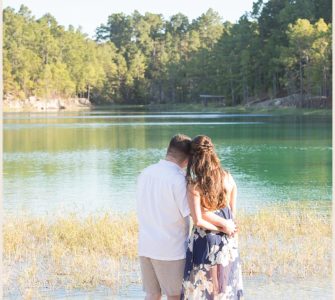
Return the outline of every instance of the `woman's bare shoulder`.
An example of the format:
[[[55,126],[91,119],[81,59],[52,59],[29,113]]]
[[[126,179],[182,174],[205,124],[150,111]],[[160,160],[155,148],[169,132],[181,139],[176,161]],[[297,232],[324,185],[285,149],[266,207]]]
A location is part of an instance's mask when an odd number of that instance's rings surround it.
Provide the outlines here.
[[[225,171],[226,174],[225,179],[224,181],[228,188],[229,189],[233,188],[236,184],[234,179],[232,175],[229,171]]]
[[[228,171],[227,173],[228,177],[228,180],[232,182],[235,182],[233,177],[231,173],[231,172]]]
[[[191,194],[196,196],[200,195],[199,190],[198,190],[196,185],[191,183],[190,182],[187,186],[187,191]]]

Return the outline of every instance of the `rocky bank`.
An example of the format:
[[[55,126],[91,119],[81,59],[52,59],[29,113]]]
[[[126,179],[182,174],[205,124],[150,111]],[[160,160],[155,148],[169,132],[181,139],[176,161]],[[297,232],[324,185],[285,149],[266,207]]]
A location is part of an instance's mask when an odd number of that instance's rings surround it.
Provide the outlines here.
[[[265,108],[274,107],[272,108],[278,107],[276,108],[289,107],[296,108],[300,107],[305,108],[328,109],[332,108],[332,98],[323,96],[305,96],[302,102],[300,94],[293,94],[286,97],[272,99],[260,100],[253,101],[246,104],[247,107]]]
[[[72,98],[64,99],[60,98],[48,99],[43,99],[33,96],[29,97],[28,99],[20,100],[10,96],[6,96],[3,100],[3,112],[9,112],[22,111],[29,112],[58,111],[62,110],[69,111],[74,111],[92,109],[92,103],[88,99],[84,98]]]

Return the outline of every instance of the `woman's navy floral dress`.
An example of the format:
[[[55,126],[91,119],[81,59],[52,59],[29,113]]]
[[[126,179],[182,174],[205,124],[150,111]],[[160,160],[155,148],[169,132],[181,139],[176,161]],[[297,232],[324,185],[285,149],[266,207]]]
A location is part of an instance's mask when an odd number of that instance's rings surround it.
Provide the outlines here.
[[[194,226],[189,240],[186,256],[186,261],[181,299],[221,299],[243,299],[243,294],[242,275],[237,242],[237,238],[229,237],[225,234],[221,232],[215,232]],[[227,207],[214,212],[226,219],[232,219],[231,209]]]

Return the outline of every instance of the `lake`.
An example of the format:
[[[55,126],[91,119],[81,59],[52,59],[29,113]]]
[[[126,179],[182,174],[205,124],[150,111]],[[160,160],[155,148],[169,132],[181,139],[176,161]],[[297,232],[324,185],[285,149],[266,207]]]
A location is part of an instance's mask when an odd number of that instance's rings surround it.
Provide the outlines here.
[[[164,157],[171,136],[177,133],[183,133],[192,137],[199,134],[211,136],[223,166],[233,174],[238,186],[238,207],[247,211],[256,210],[265,205],[293,201],[302,201],[321,209],[330,205],[332,194],[332,168],[331,116],[303,116],[260,114],[240,114],[177,112],[148,112],[138,109],[101,110],[97,109],[89,112],[35,113],[4,113],[4,209],[6,213],[16,213],[22,211],[35,215],[52,214],[56,211],[75,211],[83,214],[108,210],[118,212],[135,211],[135,196],[136,178],[142,169]]]

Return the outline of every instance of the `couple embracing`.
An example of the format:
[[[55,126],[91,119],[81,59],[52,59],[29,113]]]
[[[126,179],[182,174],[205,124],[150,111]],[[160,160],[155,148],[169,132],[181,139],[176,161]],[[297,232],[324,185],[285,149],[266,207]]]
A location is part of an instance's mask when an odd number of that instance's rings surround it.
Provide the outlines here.
[[[206,136],[197,136],[192,140],[187,136],[179,134],[172,138],[169,144],[165,158],[143,170],[138,179],[137,186],[137,212],[139,224],[139,254],[143,286],[147,300],[161,299],[161,294],[166,294],[168,300],[181,299],[243,299],[242,275],[237,244],[237,229],[233,220],[236,212],[236,185],[231,174],[221,167],[220,162],[210,138]],[[189,215],[193,221],[192,231],[189,230]]]

